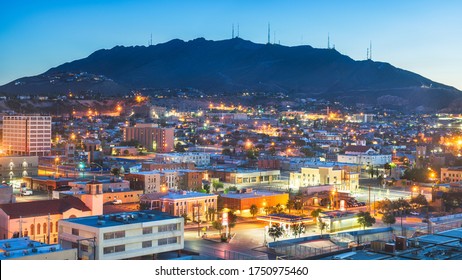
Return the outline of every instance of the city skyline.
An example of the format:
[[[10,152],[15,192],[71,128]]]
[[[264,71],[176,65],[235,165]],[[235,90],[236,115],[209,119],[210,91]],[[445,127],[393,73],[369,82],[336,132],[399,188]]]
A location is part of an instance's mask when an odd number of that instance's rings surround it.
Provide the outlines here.
[[[201,36],[209,40],[221,40],[231,38],[233,24],[235,37],[238,31],[241,38],[259,43],[267,43],[267,23],[271,24],[271,41],[289,46],[308,45],[318,48],[327,48],[329,34],[331,43],[340,52],[356,60],[364,60],[371,41],[373,50],[372,60],[388,62],[397,67],[412,71],[431,79],[460,89],[462,85],[457,74],[461,69],[462,56],[458,50],[462,44],[457,27],[462,23],[456,14],[462,4],[456,3],[442,3],[435,1],[409,1],[402,3],[395,1],[375,1],[369,4],[365,1],[317,3],[301,1],[293,1],[288,5],[281,1],[253,1],[249,3],[242,1],[202,1],[191,3],[176,1],[136,1],[127,3],[122,1],[56,1],[24,1],[20,3],[5,3],[1,19],[0,40],[1,47],[0,85],[21,77],[37,75],[63,63],[86,57],[100,48],[109,49],[117,45],[131,46],[136,45],[149,45],[152,36],[153,44],[161,43],[177,38],[188,41]]]

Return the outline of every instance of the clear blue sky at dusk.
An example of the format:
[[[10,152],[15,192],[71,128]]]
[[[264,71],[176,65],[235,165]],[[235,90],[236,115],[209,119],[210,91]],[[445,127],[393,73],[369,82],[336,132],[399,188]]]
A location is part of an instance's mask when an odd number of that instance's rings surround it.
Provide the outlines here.
[[[231,38],[231,25],[240,26],[240,37],[259,43],[267,43],[267,23],[271,23],[271,38],[276,31],[276,42],[290,46],[305,44],[321,48],[327,47],[327,34],[330,33],[331,42],[340,52],[357,60],[365,59],[370,40],[373,45],[373,60],[388,62],[398,67],[415,72],[433,80],[462,89],[462,1],[413,0],[401,1],[396,0],[352,1],[328,0],[324,1],[228,0],[190,1],[162,0],[149,1],[69,0],[17,0],[0,2],[0,85],[21,77],[36,75],[63,63],[86,57],[96,50],[103,48],[109,49],[117,45],[147,45],[152,32],[154,45],[177,38],[187,40],[202,37],[211,40],[219,40]]]

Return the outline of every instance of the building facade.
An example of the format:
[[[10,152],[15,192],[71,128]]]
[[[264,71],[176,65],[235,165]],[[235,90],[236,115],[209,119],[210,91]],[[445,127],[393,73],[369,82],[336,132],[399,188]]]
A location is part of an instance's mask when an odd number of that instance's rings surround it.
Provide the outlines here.
[[[51,116],[29,115],[10,115],[6,116],[3,116],[3,149],[10,155],[25,155],[42,156],[49,155],[51,150]]]
[[[109,260],[130,259],[134,259],[146,256],[153,258],[155,254],[180,250],[184,248],[184,219],[181,217],[174,217],[158,211],[138,211],[134,212],[120,213],[109,215],[92,216],[81,218],[68,219],[60,221],[59,226],[59,241],[63,248],[78,248],[78,259],[84,259]]]
[[[441,168],[441,182],[451,183],[452,182],[457,182],[462,181],[462,166],[454,166],[456,167]]]
[[[178,153],[160,154],[156,154],[156,158],[160,158],[163,161],[167,163],[173,162],[174,163],[184,163],[191,162],[195,164],[197,166],[205,166],[210,164],[210,154],[208,153],[194,152],[190,152],[188,153]]]
[[[158,210],[177,216],[185,215],[192,221],[198,221],[196,220],[205,221],[212,217],[207,217],[210,209],[217,210],[218,195],[195,192],[183,191],[178,191],[176,192],[168,192],[168,193],[155,196],[150,196],[148,195],[141,198],[141,203],[150,209]]]
[[[4,204],[0,205],[0,238],[5,239],[21,237],[30,237],[30,239],[46,243],[57,243],[58,233],[58,222],[62,219],[73,217],[81,217],[91,215],[91,209],[83,202],[79,199],[74,197],[66,197],[66,198],[55,200],[46,200],[18,203]]]
[[[128,127],[124,128],[124,132],[123,137],[124,141],[128,141],[135,140],[145,147],[149,152],[159,152],[163,153],[168,152],[172,152],[174,149],[174,128],[160,128],[153,124],[137,124],[132,127]]]
[[[0,157],[0,178],[4,181],[11,182],[17,179],[20,179],[24,177],[31,176],[37,176],[38,172],[38,156],[7,156],[3,157]]]

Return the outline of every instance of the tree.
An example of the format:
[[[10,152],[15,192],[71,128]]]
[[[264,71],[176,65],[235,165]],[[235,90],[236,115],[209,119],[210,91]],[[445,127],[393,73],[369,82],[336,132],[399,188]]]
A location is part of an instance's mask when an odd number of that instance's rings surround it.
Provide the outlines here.
[[[264,209],[266,215],[268,215],[268,213],[270,213],[272,209],[273,208],[269,206],[265,206]]]
[[[305,157],[313,157],[317,154],[310,149],[306,147],[304,147],[300,149],[300,152],[304,154]]]
[[[366,227],[370,227],[377,222],[375,218],[371,216],[370,212],[366,212],[360,211],[357,215],[357,219],[358,223],[363,227],[364,230]]]
[[[327,223],[323,221],[319,218],[318,219],[318,226],[321,232],[321,239],[323,235],[323,231],[327,229]]]
[[[233,211],[229,211],[231,212],[228,212],[228,222],[229,236],[231,236],[231,228],[234,228],[236,226],[237,218],[236,213],[235,215]]]
[[[311,216],[315,219],[316,219],[320,216],[319,215],[322,211],[323,210],[319,208],[317,209],[316,209],[312,211],[311,212]]]
[[[187,213],[184,213],[180,216],[183,217],[184,221],[185,226],[189,220],[190,222],[190,218],[189,218]]]
[[[291,230],[294,237],[300,237],[301,235],[301,234],[305,233],[306,228],[305,224],[301,223],[299,224],[294,224],[290,226]]]
[[[382,222],[388,225],[389,227],[392,224],[396,223],[396,219],[394,215],[390,212],[385,212],[382,217]]]
[[[116,180],[114,179],[120,176],[120,168],[116,167],[112,167],[110,173],[114,176],[113,180]]]
[[[177,152],[182,153],[186,151],[184,147],[181,143],[178,142],[175,146],[175,152]]]
[[[222,155],[224,155],[231,156],[232,154],[232,153],[231,149],[228,148],[224,148],[222,151]]]
[[[212,226],[215,230],[219,231],[220,236],[221,234],[221,232],[223,229],[224,228],[221,222],[219,221],[214,221],[212,222]]]
[[[427,206],[428,204],[428,202],[425,196],[421,194],[417,195],[417,196],[412,198],[411,200],[411,204],[416,204],[420,206],[418,207]]]
[[[124,157],[125,156],[127,156],[131,153],[129,151],[125,149],[123,152]]]
[[[208,184],[204,184],[203,189],[204,189],[206,193],[210,193],[210,185]]]
[[[215,221],[215,215],[217,212],[217,210],[215,208],[211,207],[207,209],[207,220]]]
[[[250,207],[250,213],[254,218],[258,212],[258,207],[254,204],[253,203]]]
[[[280,204],[279,203],[275,206],[274,207],[273,211],[278,214],[283,213],[284,209],[284,207]]]
[[[223,188],[224,184],[222,182],[214,181],[213,180],[212,186],[215,192],[219,190],[217,189],[219,189]]]
[[[278,237],[279,238],[283,236],[284,230],[279,224],[273,224],[268,230],[268,235],[273,238],[274,243]]]
[[[287,209],[289,210],[289,215],[291,211],[291,209],[293,209],[295,205],[295,201],[293,199],[289,199],[286,204]]]

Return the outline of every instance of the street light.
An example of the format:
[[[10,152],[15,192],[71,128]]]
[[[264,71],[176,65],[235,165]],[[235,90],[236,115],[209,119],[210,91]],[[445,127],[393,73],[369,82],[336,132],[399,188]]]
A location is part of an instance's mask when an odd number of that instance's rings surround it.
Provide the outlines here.
[[[56,169],[55,177],[58,177],[59,169],[59,163],[60,159],[59,157],[55,157],[55,161]]]

